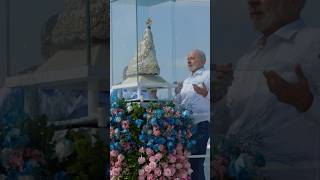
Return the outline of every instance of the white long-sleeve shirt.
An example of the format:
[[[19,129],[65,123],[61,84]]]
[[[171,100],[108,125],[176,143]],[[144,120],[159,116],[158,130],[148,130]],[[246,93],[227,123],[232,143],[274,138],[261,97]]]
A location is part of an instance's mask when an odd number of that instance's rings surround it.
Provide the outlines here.
[[[227,94],[226,99],[233,122],[228,132],[228,135],[237,135],[237,137],[244,137],[251,133],[257,133],[261,135],[263,144],[262,147],[256,147],[262,151],[266,159],[266,166],[264,169],[265,174],[272,179],[320,179],[320,86],[320,30],[306,27],[302,20],[297,20],[281,28],[269,37],[265,46],[261,48],[256,44],[240,59],[238,64],[234,71],[234,80]],[[277,100],[276,96],[269,91],[265,77],[263,75],[263,71],[273,70],[289,82],[298,81],[294,69],[295,64],[300,64],[305,75],[309,81],[314,98],[313,103],[309,110],[303,113],[299,113],[293,106],[283,103]]]
[[[194,124],[205,121],[210,121],[210,71],[203,69],[205,68],[200,68],[200,69],[196,71],[193,75],[184,80],[182,89],[177,99],[179,99],[180,103],[188,108],[193,112]],[[208,93],[206,97],[204,97],[194,91],[193,84],[195,84],[201,86],[204,83],[208,91]]]

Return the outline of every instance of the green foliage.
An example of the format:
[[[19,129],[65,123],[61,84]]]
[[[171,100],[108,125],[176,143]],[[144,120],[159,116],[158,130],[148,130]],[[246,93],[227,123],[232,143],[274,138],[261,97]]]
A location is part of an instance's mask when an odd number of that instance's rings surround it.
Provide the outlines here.
[[[131,114],[132,119],[134,119],[134,120],[139,118],[143,118],[142,117],[144,113],[144,109],[145,108],[141,107],[140,103],[135,102],[133,103],[132,104],[133,112]]]
[[[137,159],[139,158],[140,154],[137,149],[136,151],[131,151],[125,159],[125,163],[126,163],[128,168],[125,168],[125,169],[122,174],[123,174],[123,178],[121,179],[128,180],[134,180],[138,179],[139,173],[138,175],[139,170],[141,167],[138,162]]]
[[[87,133],[81,132],[69,131],[68,137],[74,142],[75,154],[74,158],[68,161],[66,169],[68,173],[72,176],[72,179],[81,180],[92,178],[93,179],[104,179],[105,175],[105,166],[107,162],[107,158],[106,154],[109,154],[108,148],[105,143],[99,140],[98,136],[94,136],[94,138]],[[96,138],[96,142],[92,141]]]
[[[152,110],[159,109],[161,108],[160,103],[156,102],[150,102],[148,108]]]
[[[42,151],[45,155],[46,159],[50,158],[53,152],[53,145],[51,142],[52,137],[54,133],[54,128],[50,127],[47,126],[47,117],[44,115],[41,116],[35,119],[27,119],[23,122],[21,126],[20,126],[23,133],[27,134],[30,140],[30,147],[34,149],[38,149]]]
[[[127,101],[123,98],[121,98],[117,100],[117,105],[118,103],[119,108],[123,109],[127,109],[126,108]]]

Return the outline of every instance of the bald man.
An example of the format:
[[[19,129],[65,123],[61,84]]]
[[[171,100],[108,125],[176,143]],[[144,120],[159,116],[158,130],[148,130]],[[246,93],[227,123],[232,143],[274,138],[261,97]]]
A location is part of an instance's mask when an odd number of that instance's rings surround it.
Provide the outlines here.
[[[194,123],[197,127],[197,132],[193,136],[197,143],[193,149],[192,152],[193,155],[202,155],[206,154],[206,149],[209,136],[210,118],[210,71],[206,70],[204,66],[206,62],[206,58],[204,52],[200,50],[196,49],[188,53],[187,64],[188,68],[191,73],[191,76],[184,80],[183,85],[182,83],[178,84],[178,88],[176,90],[177,95],[176,98],[177,101],[188,108],[193,112]],[[194,158],[190,159],[190,160],[193,171],[191,179],[194,180],[205,180],[204,170],[204,166],[203,166],[205,158]]]

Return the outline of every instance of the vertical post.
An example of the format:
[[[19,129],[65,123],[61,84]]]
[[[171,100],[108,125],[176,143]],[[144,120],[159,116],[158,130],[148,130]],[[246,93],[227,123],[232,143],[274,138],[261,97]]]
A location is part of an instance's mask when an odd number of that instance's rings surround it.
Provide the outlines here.
[[[40,116],[39,109],[39,98],[37,88],[31,86],[29,87],[24,88],[24,111],[33,119],[34,119]]]
[[[91,18],[90,14],[91,16],[90,7],[90,0],[87,0],[86,9],[86,17],[87,21],[86,26],[87,32],[86,30],[87,38],[87,65],[90,66],[91,64]]]
[[[5,0],[6,16],[6,51],[5,68],[6,66],[5,71],[6,71],[5,73],[5,77],[9,77],[11,73],[10,70],[10,0]]]
[[[107,110],[104,108],[99,107],[97,110],[97,111],[98,127],[100,128],[104,128],[107,127]]]
[[[98,100],[99,86],[99,80],[97,79],[90,79],[89,77],[88,84],[88,116],[90,117],[94,115],[97,111],[99,104]]]

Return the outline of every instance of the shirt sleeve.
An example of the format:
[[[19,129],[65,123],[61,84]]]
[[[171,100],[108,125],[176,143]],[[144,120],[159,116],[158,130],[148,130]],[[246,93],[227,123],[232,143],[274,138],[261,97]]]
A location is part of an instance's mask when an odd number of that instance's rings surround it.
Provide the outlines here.
[[[209,102],[210,100],[210,72],[209,72],[204,83],[208,91],[208,93],[206,97],[205,97]]]
[[[312,104],[309,109],[305,112],[303,113],[306,117],[306,118],[311,120],[315,122],[319,125],[320,125],[320,50],[315,50],[316,48],[313,47],[311,52],[310,53],[309,59],[306,60],[308,64],[301,65],[302,69],[308,80],[311,91],[313,95],[313,100]],[[317,43],[316,47],[320,48],[320,47]]]
[[[313,100],[312,104],[309,109],[305,112],[304,113],[304,114],[308,120],[309,119],[315,122],[320,125],[320,90],[319,92],[320,85],[319,87],[320,79],[320,72],[318,74],[318,76],[315,76],[315,75],[308,79],[311,90],[311,92],[313,95]],[[320,68],[319,70],[317,71],[320,71]],[[315,72],[312,73],[315,74]]]

